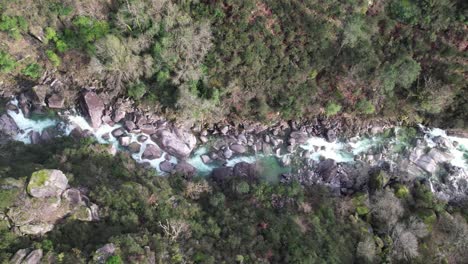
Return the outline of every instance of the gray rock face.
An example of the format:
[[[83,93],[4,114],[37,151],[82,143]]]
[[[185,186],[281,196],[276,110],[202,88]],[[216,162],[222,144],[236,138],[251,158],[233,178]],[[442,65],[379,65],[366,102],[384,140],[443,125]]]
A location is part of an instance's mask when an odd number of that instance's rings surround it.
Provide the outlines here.
[[[24,189],[24,184],[12,179],[8,179],[4,180],[1,188],[18,188],[22,190],[18,195],[13,204],[9,205],[5,215],[11,225],[15,227],[21,234],[34,235],[42,235],[52,230],[57,222],[65,217],[69,216],[75,219],[83,221],[89,221],[98,220],[98,207],[90,202],[88,198],[77,189],[70,188],[65,190],[68,184],[65,176],[61,171],[55,170],[41,170],[32,174],[31,178],[26,189],[33,197],[27,195]]]
[[[45,105],[45,101],[48,88],[46,85],[37,85],[32,88],[32,89],[34,97],[33,98],[35,104],[44,105]]]
[[[109,243],[98,249],[96,251],[93,257],[93,260],[98,263],[105,263],[106,260],[115,253],[116,248],[114,244],[113,243]]]
[[[290,137],[293,139],[295,139],[295,142],[298,144],[303,144],[307,141],[308,137],[307,133],[305,132],[297,131],[293,131],[292,133],[291,131]]]
[[[112,120],[117,123],[121,121],[125,118],[127,112],[131,111],[131,103],[128,101],[123,100],[120,98],[119,98],[114,106],[115,108],[113,115]]]
[[[21,249],[17,251],[14,256],[10,259],[10,263],[13,264],[21,264],[23,260],[28,254],[31,251],[28,249]]]
[[[0,116],[0,131],[9,136],[15,136],[19,131],[19,129],[17,125],[13,119],[8,115],[6,114],[4,114]]]
[[[234,152],[239,153],[237,154],[242,154],[246,152],[247,152],[247,148],[244,146],[240,144],[234,144],[230,146],[230,149]]]
[[[119,143],[120,145],[125,147],[128,146],[129,146],[131,139],[129,136],[123,136],[119,138]]]
[[[227,179],[233,176],[233,171],[232,167],[219,167],[221,168],[216,168],[212,170],[211,176],[214,181],[218,183],[222,183]]]
[[[91,124],[93,128],[99,128],[102,123],[102,118],[105,107],[103,102],[101,98],[94,92],[88,91],[90,92],[86,92],[83,96],[83,106],[84,110],[87,114],[90,120]]]
[[[172,132],[166,129],[163,129],[156,132],[152,137],[156,142],[159,146],[162,149],[171,155],[180,158],[184,158],[188,157],[194,148],[196,144],[196,139],[194,135],[189,132],[177,129]]]
[[[83,196],[82,198],[81,192],[77,189],[72,188],[68,189],[62,193],[62,198],[70,202],[70,206],[74,207],[82,205],[84,205]]]
[[[328,142],[334,142],[337,138],[336,133],[337,132],[332,129],[329,129],[326,134],[326,138]]]
[[[42,249],[37,249],[33,251],[26,257],[26,259],[21,263],[26,264],[36,264],[40,263],[41,260],[43,256],[43,252]]]
[[[24,234],[31,235],[43,235],[46,233],[51,231],[54,227],[54,225],[53,224],[45,223],[41,223],[37,224],[30,224],[24,225],[19,227],[20,232]]]
[[[325,182],[329,182],[336,176],[337,172],[337,166],[335,161],[331,159],[325,159],[319,163],[317,170],[317,172],[322,178]]]
[[[62,109],[64,106],[64,101],[65,103],[64,97],[58,94],[54,94],[47,99],[47,104],[49,108],[56,109]]]
[[[126,120],[128,121],[125,121],[124,125],[127,130],[128,131],[132,131],[136,128],[136,124],[132,121]]]
[[[255,164],[251,164],[246,162],[238,162],[233,168],[233,172],[235,176],[248,179],[250,180],[254,180],[255,179],[257,174]]]
[[[201,155],[200,157],[203,163],[207,164],[212,162],[212,159],[207,155]]]
[[[171,173],[173,172],[174,168],[174,164],[170,163],[172,162],[166,161],[164,161],[159,164],[159,166],[160,170],[164,172]]]
[[[152,160],[156,159],[161,158],[162,154],[162,152],[160,148],[156,145],[152,144],[148,144],[142,154],[142,158],[145,159]]]
[[[130,152],[130,153],[134,154],[132,153],[139,153],[141,148],[141,145],[137,142],[133,142],[129,144],[128,148]]]
[[[434,148],[430,150],[427,154],[423,154],[424,150],[420,148],[415,148],[410,155],[410,160],[417,166],[427,172],[431,174],[435,173],[438,168],[438,164],[448,161],[453,158],[450,154],[446,153],[441,150]]]
[[[197,169],[190,164],[184,161],[177,163],[175,167],[175,172],[179,173],[187,177],[193,177],[196,173]]]
[[[111,132],[114,137],[120,137],[124,135],[125,134],[125,130],[122,128],[118,128],[116,129]]]
[[[68,184],[68,180],[64,174],[59,170],[41,170],[33,173],[27,187],[28,192],[31,196],[39,198],[50,197],[59,195],[66,189]]]
[[[230,148],[226,148],[223,152],[223,155],[225,159],[229,159],[233,156],[233,152]]]

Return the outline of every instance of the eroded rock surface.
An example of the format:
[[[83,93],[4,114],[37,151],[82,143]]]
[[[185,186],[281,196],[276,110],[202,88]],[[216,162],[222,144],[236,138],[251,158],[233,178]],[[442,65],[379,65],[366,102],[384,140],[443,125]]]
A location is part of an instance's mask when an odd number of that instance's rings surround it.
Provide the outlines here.
[[[181,159],[188,157],[196,145],[196,137],[190,132],[179,129],[175,129],[171,131],[167,129],[161,129],[156,132],[152,137],[159,146],[162,149],[171,155]]]
[[[89,91],[83,95],[83,110],[85,111],[89,118],[90,123],[93,128],[97,128],[101,126],[102,122],[102,118],[105,107],[103,101],[95,92]]]

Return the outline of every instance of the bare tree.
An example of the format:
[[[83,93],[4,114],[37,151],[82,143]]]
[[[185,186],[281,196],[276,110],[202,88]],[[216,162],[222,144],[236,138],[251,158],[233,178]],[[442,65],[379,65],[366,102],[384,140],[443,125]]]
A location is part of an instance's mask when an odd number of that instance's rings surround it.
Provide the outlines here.
[[[163,230],[165,234],[170,240],[175,241],[183,234],[188,235],[190,231],[189,226],[187,223],[181,220],[166,220],[166,223],[163,224],[160,220],[159,225]]]
[[[398,224],[394,229],[392,233],[393,244],[393,248],[392,255],[395,259],[400,260],[411,260],[419,255],[418,250],[418,241],[415,235],[408,230],[403,227],[405,226]]]
[[[400,201],[394,194],[392,191],[386,189],[382,191],[378,192],[372,197],[371,201],[371,210],[373,221],[381,231],[387,231],[391,229],[397,222],[404,212],[404,209]]]

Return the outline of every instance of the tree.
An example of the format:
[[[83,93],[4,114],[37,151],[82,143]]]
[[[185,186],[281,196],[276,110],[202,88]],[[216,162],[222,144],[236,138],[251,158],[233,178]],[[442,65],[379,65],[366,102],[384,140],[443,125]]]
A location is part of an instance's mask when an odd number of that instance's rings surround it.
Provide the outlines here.
[[[358,112],[369,115],[374,113],[375,111],[375,106],[369,100],[363,99],[358,102],[357,107]]]
[[[400,201],[394,194],[392,191],[385,189],[374,194],[371,199],[371,207],[372,223],[379,229],[383,231],[387,231],[391,229],[397,222],[404,212],[404,209]]]
[[[325,109],[325,114],[329,117],[335,115],[339,112],[340,112],[342,107],[340,104],[333,102],[329,102]]]
[[[11,55],[5,52],[0,50],[0,72],[7,73],[9,73],[15,69],[17,64],[15,60],[13,59]]]
[[[408,56],[407,56],[403,58],[396,64],[398,74],[397,75],[396,84],[397,84],[404,88],[409,88],[418,77],[420,73],[421,69],[420,64],[417,62],[412,58]]]
[[[364,263],[374,263],[377,258],[377,249],[374,240],[372,236],[366,236],[364,240],[360,241],[357,246],[356,253],[356,257],[361,261]]]
[[[418,256],[419,255],[418,250],[418,241],[415,235],[409,231],[405,229],[402,225],[398,224],[394,229],[392,233],[393,244],[393,248],[392,253],[393,257],[398,260],[404,260],[408,261]]]

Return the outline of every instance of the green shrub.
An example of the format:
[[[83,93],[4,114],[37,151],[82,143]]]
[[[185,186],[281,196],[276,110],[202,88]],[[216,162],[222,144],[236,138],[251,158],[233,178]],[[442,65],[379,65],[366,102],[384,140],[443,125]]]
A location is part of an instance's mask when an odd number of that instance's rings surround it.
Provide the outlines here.
[[[121,264],[123,263],[121,258],[119,258],[121,257],[117,255],[117,256],[115,255],[110,257],[106,260],[106,262],[104,263],[109,264]]]
[[[20,72],[23,74],[33,79],[36,79],[40,77],[43,71],[43,68],[38,64],[36,63],[32,63],[28,65]]]
[[[138,83],[130,85],[127,90],[127,95],[137,101],[138,101],[146,94],[147,90],[147,88],[145,84],[141,82],[138,82]]]
[[[357,105],[357,109],[359,113],[365,114],[369,115],[374,113],[375,111],[375,107],[369,100],[363,99],[359,101]]]
[[[390,7],[389,9],[392,16],[401,21],[407,23],[411,24],[415,24],[417,22],[421,12],[415,1],[411,0],[395,0],[391,2]]]
[[[23,17],[17,16],[10,16],[3,14],[0,17],[0,30],[8,32],[10,36],[16,39],[20,39],[20,33],[25,31],[28,29],[28,25],[26,21]]]
[[[17,197],[20,192],[19,189],[15,188],[12,189],[6,190],[4,190],[0,189],[0,211],[2,211],[10,206],[16,201]]]
[[[339,112],[341,111],[342,107],[341,105],[334,102],[330,102],[326,107],[325,112],[328,117],[335,115]]]
[[[0,71],[4,73],[9,73],[15,69],[17,64],[10,54],[7,53],[3,51],[0,51]]]
[[[241,182],[236,185],[236,191],[240,194],[245,194],[249,192],[250,191],[250,187],[248,183],[244,181]]]
[[[47,49],[46,54],[48,58],[55,67],[59,67],[61,63],[61,60],[59,56],[52,50],[48,50]]]
[[[405,198],[409,196],[409,189],[404,185],[399,185],[396,187],[395,194],[396,196],[401,199],[401,198]]]

